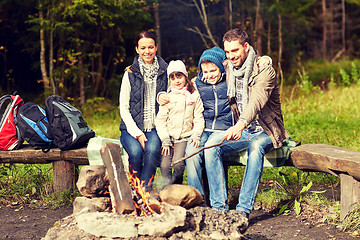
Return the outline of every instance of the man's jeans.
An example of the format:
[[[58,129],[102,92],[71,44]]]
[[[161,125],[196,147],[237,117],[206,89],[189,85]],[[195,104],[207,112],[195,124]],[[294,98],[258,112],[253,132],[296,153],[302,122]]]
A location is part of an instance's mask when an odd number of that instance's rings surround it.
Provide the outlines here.
[[[237,210],[241,210],[250,213],[253,207],[254,202],[258,186],[261,176],[263,168],[263,163],[264,155],[272,149],[273,145],[271,140],[265,132],[250,133],[244,129],[241,139],[234,141],[225,141],[222,145],[204,150],[204,154],[205,164],[210,192],[210,203],[212,208],[220,210],[228,210],[225,174],[223,166],[222,157],[228,155],[248,149],[248,157],[246,170],[239,198],[239,203],[237,206]],[[200,165],[201,161],[201,156],[197,156],[196,162],[193,156],[190,161],[187,161],[187,169],[189,165],[191,167],[188,170],[188,182],[190,174],[190,180],[189,185],[193,186],[199,190],[202,194],[204,193],[201,186],[201,169]],[[206,141],[205,146],[213,145],[219,142],[223,139],[225,132],[217,132],[215,133],[210,133],[211,141]]]
[[[240,192],[239,197],[239,201],[236,207],[236,211],[242,211],[250,214],[253,209],[254,204],[259,184],[263,170],[264,156],[273,149],[273,144],[269,136],[263,131],[253,138],[249,144],[248,149],[248,157],[246,166],[245,173]]]
[[[135,175],[142,181],[144,181],[144,185],[146,190],[150,189],[152,185],[149,181],[156,172],[156,168],[160,165],[161,153],[161,141],[159,138],[155,129],[152,129],[151,132],[146,132],[144,133],[148,141],[145,144],[145,151],[141,146],[138,140],[130,135],[126,130],[121,131],[120,141],[122,145],[127,153],[129,157],[129,161],[130,169],[137,172]]]

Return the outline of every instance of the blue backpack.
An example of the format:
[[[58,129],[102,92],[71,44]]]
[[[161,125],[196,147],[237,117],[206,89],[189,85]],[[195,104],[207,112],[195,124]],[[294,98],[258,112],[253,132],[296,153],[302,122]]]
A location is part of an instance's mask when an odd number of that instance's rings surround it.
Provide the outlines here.
[[[50,125],[46,115],[45,110],[38,105],[32,102],[27,102],[19,108],[18,113],[16,117],[15,123],[19,131],[19,139],[25,140],[35,149],[43,149],[44,152],[47,152],[50,148],[54,147],[53,143],[53,136],[50,129]]]

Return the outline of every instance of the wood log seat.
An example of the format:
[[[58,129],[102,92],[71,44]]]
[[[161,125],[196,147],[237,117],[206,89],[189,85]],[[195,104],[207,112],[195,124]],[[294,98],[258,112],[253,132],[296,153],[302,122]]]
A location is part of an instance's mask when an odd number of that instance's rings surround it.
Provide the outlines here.
[[[339,177],[341,181],[341,218],[342,220],[354,204],[360,202],[360,151],[356,151],[324,144],[306,144],[290,148],[288,153],[282,150],[278,150],[266,155],[265,167],[293,166],[304,171],[312,171],[329,173]],[[77,178],[75,170],[78,165],[89,165],[86,147],[74,150],[62,151],[58,149],[52,149],[46,153],[41,150],[34,150],[28,145],[24,145],[21,149],[10,151],[0,151],[0,163],[44,164],[53,164],[54,186],[54,190],[55,194],[73,187]],[[246,153],[242,153],[229,156],[224,160],[224,166],[227,172],[227,167],[238,165],[244,165],[246,162]],[[278,157],[282,155],[285,156],[289,154],[286,160]],[[274,161],[271,160],[278,159]]]

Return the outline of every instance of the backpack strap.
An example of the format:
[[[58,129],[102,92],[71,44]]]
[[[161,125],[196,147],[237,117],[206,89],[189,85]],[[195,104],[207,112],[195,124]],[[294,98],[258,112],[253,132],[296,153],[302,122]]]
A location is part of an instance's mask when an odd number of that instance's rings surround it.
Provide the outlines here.
[[[2,122],[3,118],[2,120],[4,114],[6,111],[5,109],[10,105],[6,102],[9,100],[11,105],[12,101],[11,95],[5,95],[0,98],[0,121]]]

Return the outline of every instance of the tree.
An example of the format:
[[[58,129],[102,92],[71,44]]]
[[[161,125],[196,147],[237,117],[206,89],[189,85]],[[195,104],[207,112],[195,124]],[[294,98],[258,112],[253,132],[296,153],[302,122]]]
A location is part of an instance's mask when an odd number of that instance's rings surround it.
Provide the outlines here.
[[[44,81],[44,90],[51,88],[47,76],[56,81],[51,85],[53,93],[58,91],[61,96],[79,96],[80,102],[84,105],[87,96],[103,96],[109,92],[107,85],[107,81],[111,79],[116,71],[115,67],[124,60],[125,56],[124,39],[127,39],[130,34],[134,36],[136,31],[141,31],[142,25],[138,22],[145,22],[149,20],[147,12],[141,9],[140,2],[136,1],[125,0],[121,1],[117,0],[95,1],[90,0],[76,1],[72,1],[62,0],[55,5],[53,0],[39,0],[39,18],[35,16],[28,22],[32,24],[31,30],[40,32],[41,48],[41,58],[40,58],[42,74]],[[45,60],[46,55],[45,50],[48,50],[49,64],[49,68],[46,67]],[[56,56],[52,55],[54,51],[58,52]],[[43,18],[47,15],[47,19]]]
[[[187,3],[188,6],[195,6],[195,8],[196,8],[200,18],[205,28],[205,33],[202,32],[199,28],[200,27],[191,27],[185,28],[189,31],[191,31],[197,33],[201,38],[206,48],[210,48],[208,41],[209,39],[213,46],[218,46],[218,44],[214,38],[209,25],[207,11],[206,13],[206,8],[204,2],[204,0],[191,0],[192,4]]]

